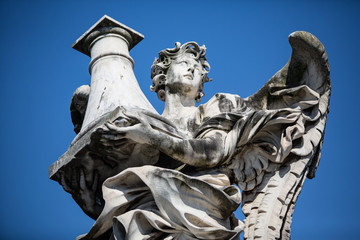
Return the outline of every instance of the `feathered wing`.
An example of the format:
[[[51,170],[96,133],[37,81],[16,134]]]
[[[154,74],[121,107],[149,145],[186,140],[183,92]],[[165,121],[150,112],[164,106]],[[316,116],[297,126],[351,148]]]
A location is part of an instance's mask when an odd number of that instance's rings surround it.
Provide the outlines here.
[[[235,180],[243,191],[242,208],[245,218],[245,239],[289,239],[292,216],[296,201],[306,177],[313,178],[319,162],[329,104],[330,90],[330,78],[328,60],[324,47],[316,37],[306,32],[294,32],[288,37],[293,50],[290,61],[277,73],[255,94],[245,99],[244,102],[250,110],[239,119],[229,133],[227,139],[227,144],[228,152],[233,152],[229,167],[233,172]],[[236,140],[236,145],[232,144]]]
[[[89,96],[90,92],[90,86],[88,85],[82,85],[76,89],[72,97],[70,107],[71,117],[74,128],[75,133],[77,134],[80,132],[84,118],[87,106]]]

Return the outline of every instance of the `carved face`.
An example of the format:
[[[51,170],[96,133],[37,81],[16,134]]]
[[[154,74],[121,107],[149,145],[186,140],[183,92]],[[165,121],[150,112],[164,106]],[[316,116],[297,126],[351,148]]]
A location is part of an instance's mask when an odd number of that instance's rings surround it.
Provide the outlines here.
[[[202,83],[202,66],[199,62],[195,60],[192,54],[183,54],[173,61],[167,72],[166,85],[170,91],[170,92],[175,93],[179,93],[193,97],[195,97],[197,92],[199,88]]]

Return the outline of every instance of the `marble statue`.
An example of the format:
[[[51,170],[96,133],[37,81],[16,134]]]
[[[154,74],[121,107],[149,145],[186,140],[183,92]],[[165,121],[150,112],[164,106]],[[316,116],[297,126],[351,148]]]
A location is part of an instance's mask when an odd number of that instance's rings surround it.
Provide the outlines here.
[[[76,239],[238,239],[243,231],[245,239],[290,239],[290,227],[295,204],[306,178],[313,178],[319,162],[329,104],[330,90],[330,79],[327,55],[323,46],[317,38],[306,32],[294,32],[288,38],[293,51],[289,62],[278,72],[255,94],[245,99],[233,94],[218,93],[207,102],[196,106],[204,95],[204,84],[212,80],[208,76],[210,66],[206,58],[206,47],[190,42],[160,51],[151,68],[152,90],[166,105],[160,116],[147,100],[138,85],[132,70],[134,63],[128,52],[142,39],[142,35],[105,15],[74,44],[74,48],[90,56],[91,85],[77,88],[71,101],[71,115],[77,135],[66,153],[49,168],[50,178],[57,181],[69,192],[85,213],[96,221],[87,234],[81,235]],[[234,212],[240,205],[246,218],[241,221],[235,217]]]

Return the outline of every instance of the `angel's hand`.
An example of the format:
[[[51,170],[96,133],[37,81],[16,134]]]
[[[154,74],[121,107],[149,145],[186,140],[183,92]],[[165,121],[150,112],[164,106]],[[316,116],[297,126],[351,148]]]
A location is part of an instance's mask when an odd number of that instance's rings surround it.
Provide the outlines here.
[[[78,169],[74,168],[73,173],[72,171],[70,183],[66,180],[64,175],[61,176],[61,185],[63,186],[64,190],[72,194],[73,199],[78,203],[86,214],[94,219],[98,217],[102,211],[103,205],[100,199],[96,195],[96,191],[98,187],[99,181],[99,173],[96,171],[93,172],[93,179],[91,183],[86,183],[85,172],[82,168]]]
[[[127,118],[133,122],[137,122],[131,126],[123,126],[123,124],[119,124],[118,122],[108,123],[105,124],[107,130],[103,129],[102,139],[103,138],[102,142],[106,144],[105,142],[110,142],[116,145],[120,145],[129,140],[136,143],[145,144],[153,144],[157,134],[156,132],[145,119],[138,115],[133,115],[129,113],[124,113]]]

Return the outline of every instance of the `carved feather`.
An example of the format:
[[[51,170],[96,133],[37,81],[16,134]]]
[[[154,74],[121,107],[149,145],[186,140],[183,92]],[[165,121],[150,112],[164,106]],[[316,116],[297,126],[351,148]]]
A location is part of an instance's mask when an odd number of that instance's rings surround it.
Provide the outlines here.
[[[255,111],[264,111],[264,116],[269,113],[271,118],[256,131],[244,145],[238,145],[236,153],[232,158],[230,166],[233,172],[236,182],[243,191],[243,200],[242,209],[245,216],[245,239],[290,239],[290,227],[295,204],[306,177],[313,178],[320,159],[320,155],[329,105],[330,91],[330,75],[327,55],[323,46],[317,38],[306,32],[294,32],[288,37],[293,50],[290,61],[278,72],[255,94],[245,99],[246,105]]]

